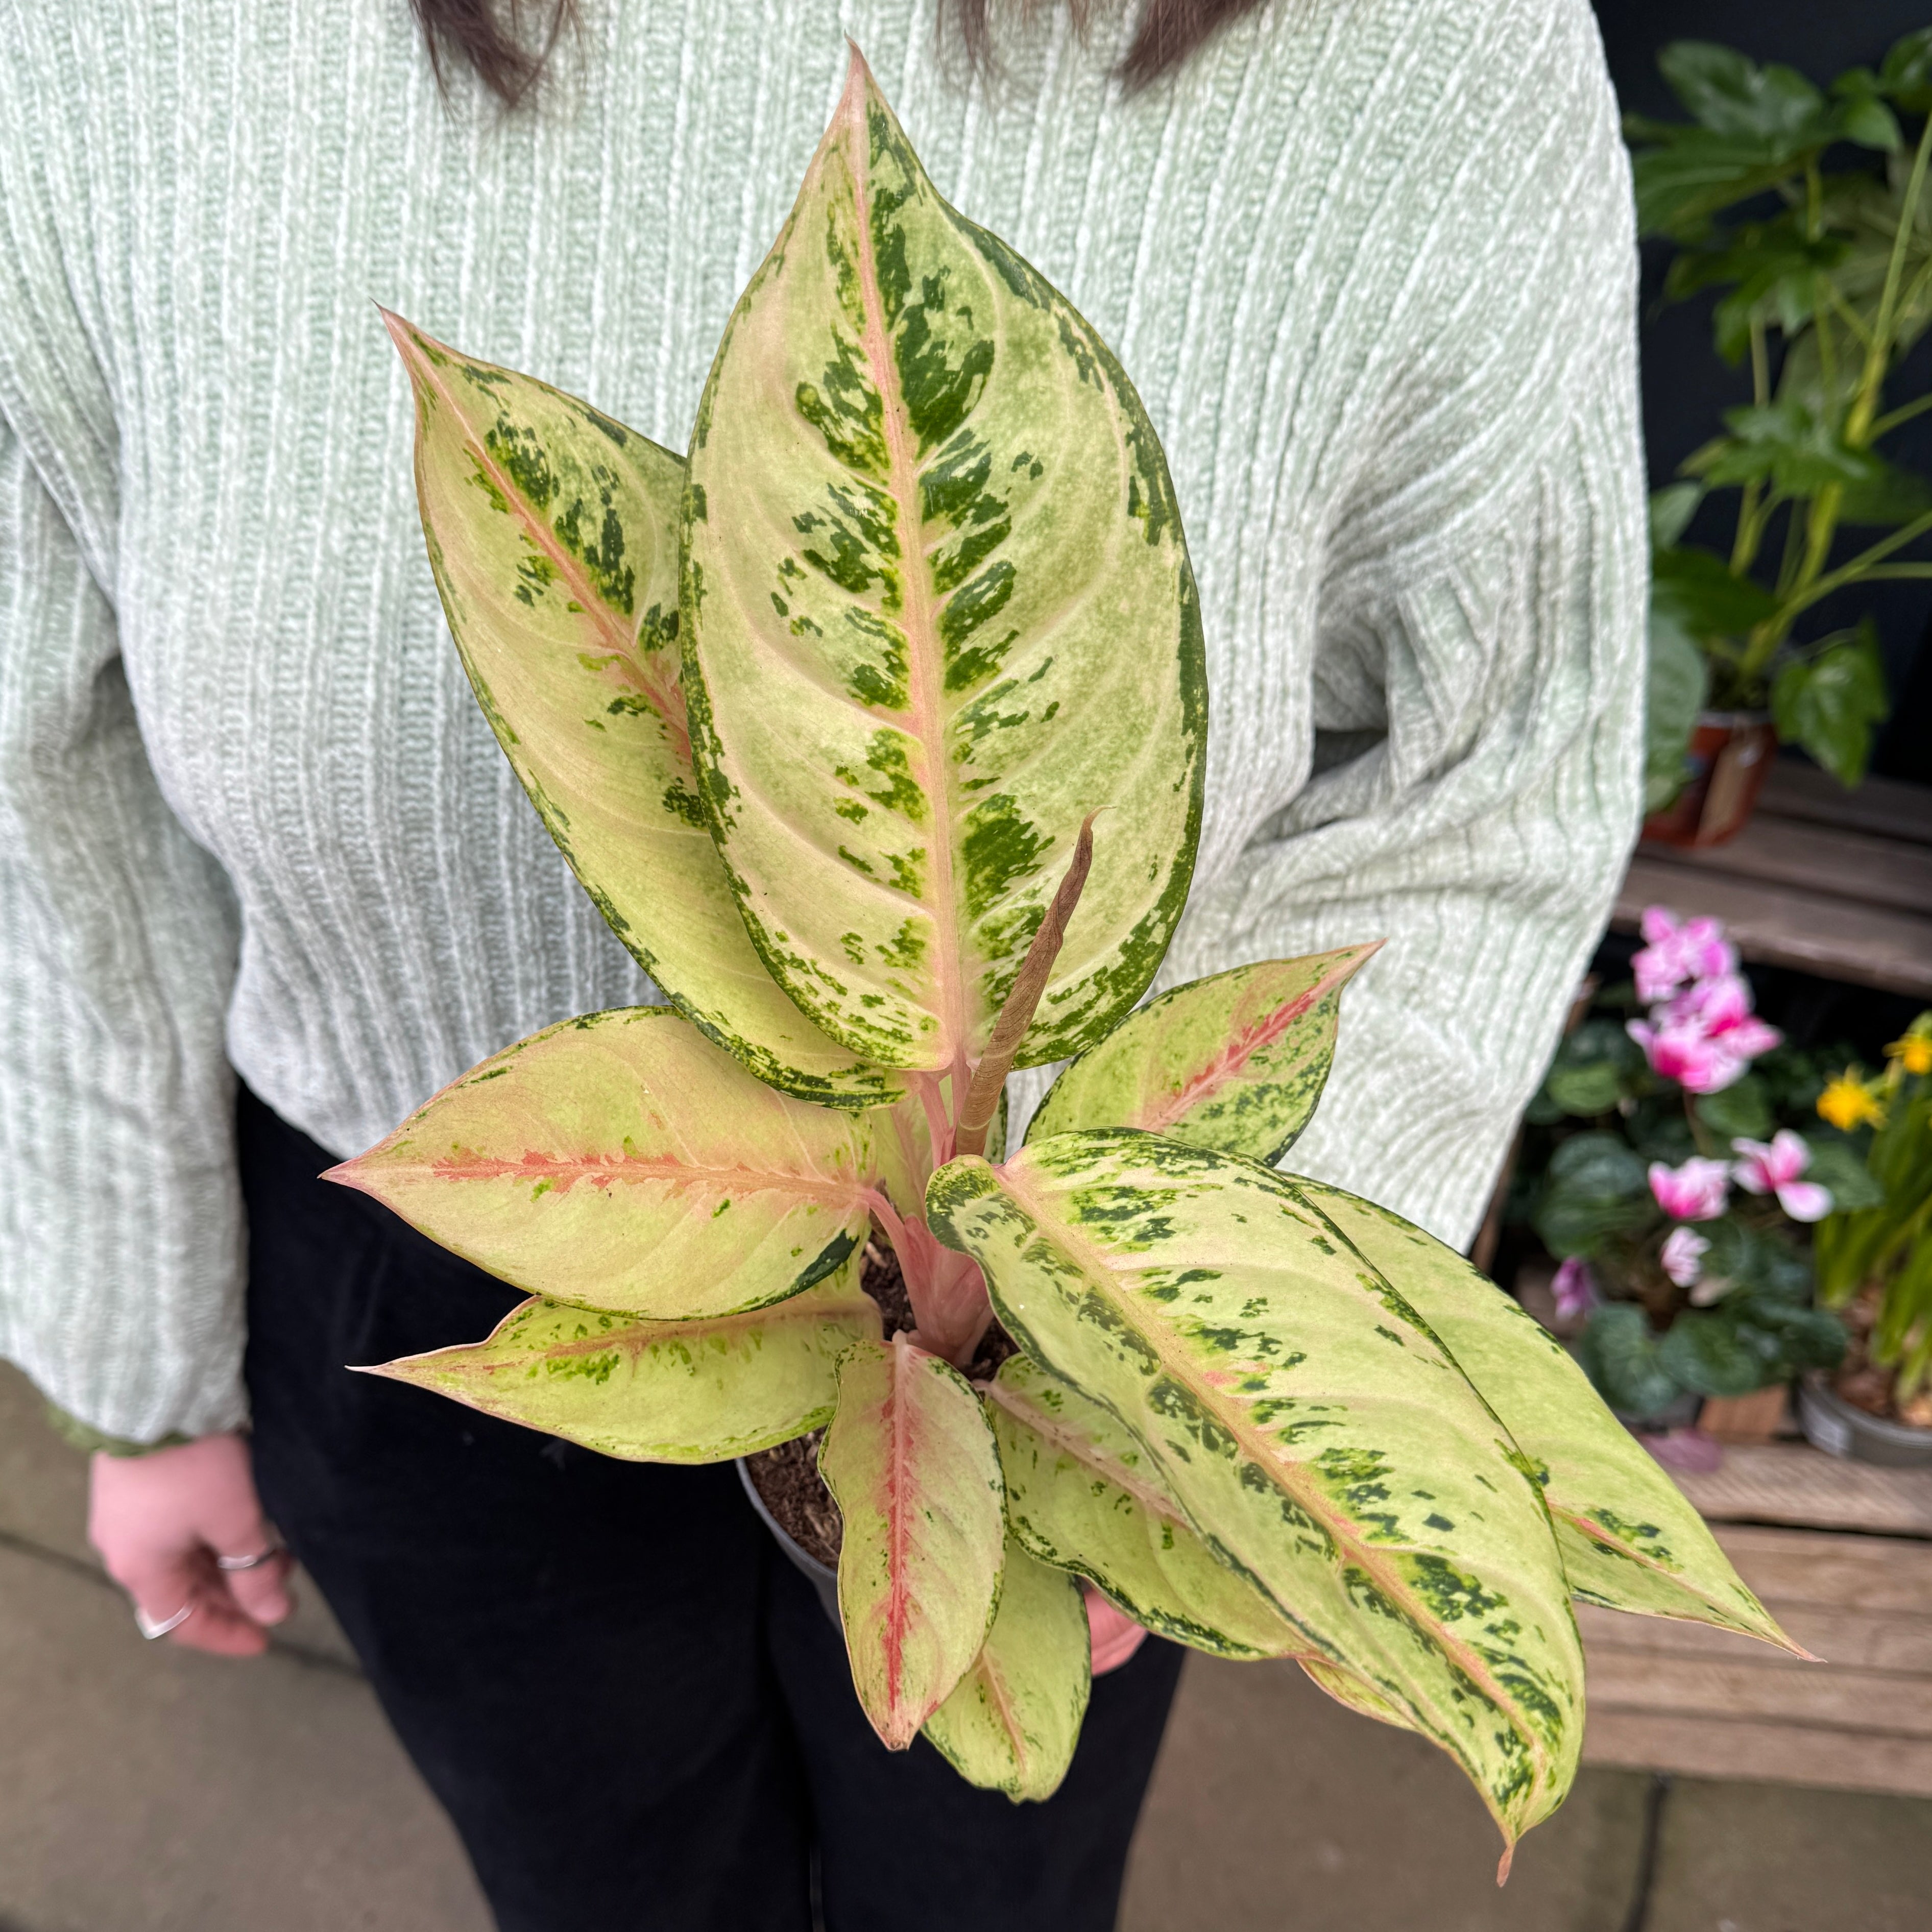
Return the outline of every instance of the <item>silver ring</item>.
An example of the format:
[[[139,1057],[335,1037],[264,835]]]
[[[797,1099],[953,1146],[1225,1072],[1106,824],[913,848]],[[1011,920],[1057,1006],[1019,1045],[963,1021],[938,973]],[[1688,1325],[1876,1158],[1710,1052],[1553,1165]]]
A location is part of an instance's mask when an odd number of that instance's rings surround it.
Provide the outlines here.
[[[218,1568],[224,1572],[232,1573],[247,1571],[267,1564],[283,1552],[282,1546],[274,1544],[255,1554],[232,1556],[217,1554],[215,1560]]]
[[[170,1616],[158,1621],[151,1619],[137,1604],[134,1612],[138,1628],[143,1639],[152,1641],[164,1637],[184,1624],[194,1614],[195,1606],[191,1601]]]

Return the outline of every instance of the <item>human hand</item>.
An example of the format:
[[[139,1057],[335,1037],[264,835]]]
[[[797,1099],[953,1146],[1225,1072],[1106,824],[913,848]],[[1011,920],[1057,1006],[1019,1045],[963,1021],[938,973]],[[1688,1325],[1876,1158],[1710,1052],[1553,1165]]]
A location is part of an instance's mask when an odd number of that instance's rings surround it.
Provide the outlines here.
[[[1122,1666],[1135,1654],[1149,1634],[1145,1628],[1126,1617],[1092,1586],[1082,1586],[1090,1628],[1092,1674],[1097,1676]]]
[[[293,1607],[286,1584],[290,1558],[279,1551],[258,1566],[224,1570],[216,1558],[253,1557],[274,1548],[275,1541],[263,1518],[253,1480],[249,1449],[243,1437],[230,1431],[134,1457],[94,1454],[91,1466],[88,1535],[109,1570],[150,1624],[166,1623],[184,1608],[191,1612],[170,1633],[170,1640],[185,1647],[232,1657],[259,1654],[268,1645],[266,1627],[280,1622]]]

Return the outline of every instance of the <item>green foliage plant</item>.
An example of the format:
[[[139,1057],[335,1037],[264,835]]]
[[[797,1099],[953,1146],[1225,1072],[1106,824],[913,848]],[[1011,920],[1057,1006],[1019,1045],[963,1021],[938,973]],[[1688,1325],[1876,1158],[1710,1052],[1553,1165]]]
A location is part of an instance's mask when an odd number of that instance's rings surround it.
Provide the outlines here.
[[[1871,1304],[1864,1350],[1870,1364],[1887,1378],[1891,1406],[1902,1418],[1932,1425],[1932,1011],[1921,1015],[1889,1049],[1884,1072],[1868,1080],[1849,1069],[1831,1082],[1818,1102],[1819,1113],[1856,1137],[1874,1186],[1871,1193],[1825,1220],[1816,1231],[1820,1294],[1828,1306],[1844,1309],[1864,1292]]]
[[[818,1466],[843,1514],[838,1600],[857,1695],[888,1746],[926,1734],[970,1780],[1028,1800],[1056,1788],[1079,1732],[1090,1667],[1082,1579],[1156,1632],[1224,1657],[1293,1657],[1333,1696],[1448,1750],[1483,1794],[1508,1844],[1560,1803],[1577,1762],[1584,1686],[1571,1597],[1785,1640],[1670,1483],[1618,1426],[1560,1347],[1459,1256],[1390,1213],[1274,1166],[1307,1122],[1329,1070],[1343,987],[1372,944],[1225,971],[1142,1004],[1186,896],[1201,810],[1207,703],[1198,608],[1165,458],[1126,376],[1095,332],[1024,260],[942,201],[859,58],[786,227],[732,313],[682,458],[539,381],[474,361],[391,317],[416,396],[418,490],[432,567],[479,704],[562,854],[669,1004],[588,1015],[542,1030],[468,1072],[336,1176],[530,1296],[485,1339],[385,1365],[380,1372],[620,1457],[695,1464],[740,1456],[824,1429]],[[1075,1057],[1010,1154],[999,1112],[1008,1070]],[[916,1325],[888,1338],[860,1272],[868,1241],[896,1252]],[[996,1318],[1018,1349],[992,1375],[968,1372]]]
[[[1684,748],[1699,708],[1771,711],[1780,738],[1801,746],[1848,786],[1860,782],[1888,702],[1876,632],[1870,620],[1804,637],[1806,616],[1833,594],[1886,579],[1932,578],[1932,563],[1907,552],[1932,531],[1932,487],[1884,453],[1886,440],[1932,406],[1932,394],[1887,396],[1888,384],[1932,320],[1932,206],[1925,183],[1932,137],[1932,28],[1900,40],[1876,70],[1853,69],[1822,90],[1787,66],[1758,66],[1731,49],[1689,40],[1666,46],[1659,66],[1691,118],[1682,124],[1628,117],[1640,232],[1676,244],[1664,292],[1672,302],[1715,288],[1714,346],[1727,363],[1750,364],[1753,400],[1725,414],[1725,431],[1686,459],[1683,478],[1653,497],[1652,728],[1646,803],[1660,808],[1685,782]],[[1736,492],[1732,542],[1725,555],[1679,541],[1700,502],[1717,492]],[[1882,532],[1844,556],[1839,538],[1852,530]]]

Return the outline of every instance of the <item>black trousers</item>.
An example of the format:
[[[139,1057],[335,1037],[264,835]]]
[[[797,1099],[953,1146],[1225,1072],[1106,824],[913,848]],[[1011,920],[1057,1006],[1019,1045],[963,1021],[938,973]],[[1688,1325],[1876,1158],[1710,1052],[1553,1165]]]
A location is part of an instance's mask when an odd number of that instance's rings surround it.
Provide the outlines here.
[[[1052,1800],[1025,1806],[965,1785],[922,1738],[906,1754],[887,1753],[862,1715],[838,1633],[746,1504],[731,1467],[682,1468],[621,1462],[472,1412],[430,1394],[344,1370],[483,1336],[519,1295],[427,1241],[365,1196],[316,1180],[331,1157],[245,1091],[239,1106],[240,1160],[250,1226],[249,1350],[256,1473],[267,1510],[328,1598],[402,1742],[459,1829],[502,1932],[812,1932],[814,1864],[826,1932],[1107,1932],[1114,1925],[1127,1849],[1179,1672],[1180,1652],[1151,1639],[1128,1666],[1098,1680],[1074,1766]]]

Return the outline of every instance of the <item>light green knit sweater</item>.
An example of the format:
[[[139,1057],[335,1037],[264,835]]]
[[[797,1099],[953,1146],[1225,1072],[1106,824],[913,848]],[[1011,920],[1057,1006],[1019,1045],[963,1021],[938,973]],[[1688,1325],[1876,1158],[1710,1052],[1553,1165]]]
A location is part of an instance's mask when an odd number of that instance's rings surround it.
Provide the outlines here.
[[[1635,824],[1645,560],[1634,394],[1632,222],[1612,104],[1586,0],[1277,0],[1218,37],[1173,82],[1129,100],[1106,77],[1122,24],[1109,15],[1083,48],[1056,7],[1006,38],[1004,80],[969,87],[938,52],[930,0],[593,0],[539,110],[506,118],[462,82],[446,109],[401,0],[0,0],[0,1347],[74,1416],[140,1442],[240,1418],[242,1218],[232,1151],[232,1067],[283,1115],[340,1154],[361,1149],[459,1070],[547,1022],[650,994],[550,846],[471,700],[436,606],[412,500],[410,395],[372,297],[471,352],[545,376],[680,448],[729,305],[778,230],[858,40],[942,191],[1028,256],[1099,326],[1136,382],[1169,454],[1203,598],[1214,710],[1208,809],[1194,897],[1166,979],[1386,934],[1391,943],[1350,994],[1333,1083],[1294,1163],[1376,1197],[1456,1242],[1467,1238],[1602,919]]]

